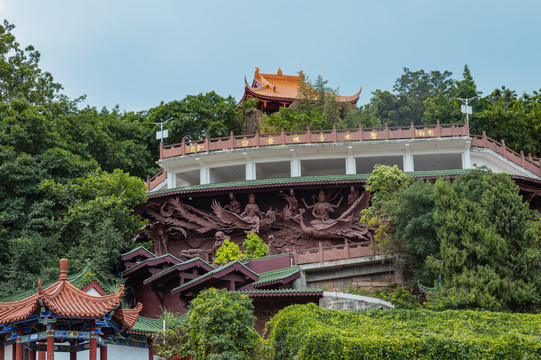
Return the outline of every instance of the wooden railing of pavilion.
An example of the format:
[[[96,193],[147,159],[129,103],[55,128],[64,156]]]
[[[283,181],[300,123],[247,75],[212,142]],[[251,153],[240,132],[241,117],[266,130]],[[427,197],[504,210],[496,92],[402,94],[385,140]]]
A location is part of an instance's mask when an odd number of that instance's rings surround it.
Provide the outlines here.
[[[346,142],[381,141],[408,139],[462,137],[469,136],[468,131],[464,124],[442,124],[438,123],[434,125],[414,125],[398,127],[389,127],[386,123],[384,127],[348,129],[316,130],[297,131],[287,132],[283,130],[278,133],[271,133],[247,135],[234,135],[233,132],[227,137],[190,141],[183,139],[182,143],[164,146],[161,142],[160,149],[160,159],[199,153],[247,148],[299,144],[312,144]],[[472,135],[472,146],[489,149],[536,175],[541,177],[541,158],[535,158],[530,155],[525,156],[523,152],[518,153],[506,147],[503,139],[500,143],[487,137],[485,131],[482,135]],[[149,191],[153,189],[167,178],[167,174],[164,170],[147,180],[146,185]]]
[[[374,256],[378,254],[371,247],[369,241],[358,243],[350,243],[346,239],[343,244],[323,247],[320,241],[318,248],[306,249],[298,250],[294,248],[293,252],[294,262],[297,265],[312,263],[318,263],[327,261],[340,260],[370,256]]]

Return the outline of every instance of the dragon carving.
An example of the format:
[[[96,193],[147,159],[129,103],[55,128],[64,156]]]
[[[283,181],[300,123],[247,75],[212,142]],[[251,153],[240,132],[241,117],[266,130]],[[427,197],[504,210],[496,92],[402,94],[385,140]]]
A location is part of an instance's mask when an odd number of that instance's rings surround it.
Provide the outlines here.
[[[310,205],[301,199],[306,207],[300,209],[292,191],[289,196],[283,196],[287,202],[281,210],[269,209],[263,212],[255,202],[255,195],[251,194],[243,212],[237,211],[227,204],[223,206],[216,200],[212,200],[211,206],[212,212],[205,212],[182,202],[179,197],[172,197],[154,205],[145,207],[145,216],[151,220],[135,240],[145,240],[152,239],[162,251],[166,253],[169,239],[184,237],[191,248],[199,248],[209,239],[191,236],[196,233],[203,234],[220,231],[228,234],[237,231],[248,233],[254,232],[259,233],[271,230],[286,229],[301,236],[319,239],[346,239],[369,240],[371,236],[370,231],[360,224],[360,211],[368,206],[371,196],[368,191],[357,197],[349,196],[348,208],[333,220],[332,215],[342,201],[342,195],[336,205],[330,204],[339,196],[339,192],[330,197],[320,190],[317,200]],[[306,212],[311,209],[311,216]],[[293,203],[297,209],[292,209]]]

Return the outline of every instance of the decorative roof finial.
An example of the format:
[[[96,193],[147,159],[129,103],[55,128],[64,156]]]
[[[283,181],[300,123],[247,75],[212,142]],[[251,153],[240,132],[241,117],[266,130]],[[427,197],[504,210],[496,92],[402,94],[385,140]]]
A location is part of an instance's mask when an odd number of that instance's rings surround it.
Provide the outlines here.
[[[38,282],[38,294],[42,294],[43,293],[42,282],[41,284],[41,279],[39,279]]]
[[[255,74],[259,74],[259,70],[261,70],[257,67],[256,66]]]
[[[277,75],[282,76],[283,74],[281,69],[279,66],[277,73]]]
[[[61,281],[65,281],[68,279],[67,274],[67,268],[68,260],[66,259],[60,259],[60,275],[59,280]]]

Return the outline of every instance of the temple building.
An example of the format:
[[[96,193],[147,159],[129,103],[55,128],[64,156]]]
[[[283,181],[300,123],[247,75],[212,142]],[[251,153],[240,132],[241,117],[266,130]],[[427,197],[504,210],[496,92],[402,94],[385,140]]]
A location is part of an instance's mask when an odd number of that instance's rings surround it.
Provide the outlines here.
[[[82,273],[67,277],[67,260],[63,258],[60,262],[60,272],[59,281],[45,287],[38,281],[36,292],[26,291],[11,297],[12,301],[0,302],[0,359],[29,360],[75,359],[80,358],[95,360],[118,359],[142,360],[153,359],[151,335],[161,328],[161,322],[139,316],[143,306],[140,302],[132,310],[122,306],[123,285],[115,293],[108,294],[97,280],[88,280],[89,269],[85,269]]]
[[[152,252],[140,248],[123,255],[121,261],[130,300],[144,302],[143,316],[156,317],[161,307],[185,314],[192,299],[203,289],[217,287],[246,292],[254,301],[259,331],[272,315],[289,304],[315,302],[324,307],[354,309],[376,307],[389,308],[390,304],[377,300],[323,290],[345,289],[350,286],[375,288],[402,282],[401,275],[390,259],[372,249],[373,235],[360,221],[360,211],[369,206],[371,195],[364,187],[375,164],[395,165],[413,178],[432,180],[442,177],[452,178],[466,173],[477,166],[485,166],[495,172],[506,172],[516,182],[524,199],[535,209],[541,209],[541,159],[508,149],[504,141],[499,142],[483,134],[471,135],[465,123],[437,124],[368,128],[285,131],[278,133],[232,134],[228,137],[187,141],[171,145],[160,144],[160,173],[147,180],[148,202],[136,210],[150,221],[135,240],[152,243]],[[271,112],[290,104],[298,98],[299,77],[283,75],[280,69],[276,75],[262,74],[256,69],[252,86],[246,82],[244,98],[258,98],[261,110]],[[241,246],[246,235],[256,232],[269,247],[269,256],[259,259],[246,259],[219,266],[213,263],[215,254],[225,238]],[[355,104],[361,92],[349,97],[340,97],[339,101]]]
[[[369,205],[371,195],[364,187],[375,164],[395,165],[414,178],[434,180],[439,177],[453,178],[483,164],[495,172],[506,172],[517,183],[525,200],[534,208],[541,209],[541,159],[510,150],[505,145],[483,135],[470,135],[465,124],[436,124],[430,125],[391,127],[293,131],[274,134],[232,135],[228,138],[206,139],[161,147],[159,163],[163,170],[148,182],[148,202],[137,211],[150,222],[136,240],[153,243],[152,253],[142,249],[123,255],[124,269],[130,298],[144,303],[143,316],[156,317],[161,306],[183,314],[194,297],[204,288],[219,287],[246,292],[254,300],[259,330],[271,316],[282,308],[292,303],[315,302],[330,308],[389,307],[384,303],[372,303],[366,299],[352,299],[343,294],[322,290],[344,289],[350,286],[375,288],[402,281],[391,260],[371,248],[373,234],[360,223],[360,211]],[[256,231],[269,247],[270,257],[233,262],[221,267],[213,264],[215,253],[225,237],[241,246],[246,234]]]
[[[246,100],[247,98],[251,98],[259,100],[257,109],[265,113],[270,113],[278,111],[280,107],[287,107],[300,98],[299,91],[299,87],[302,83],[304,75],[301,70],[298,76],[292,75],[283,75],[282,70],[279,68],[276,74],[263,74],[259,72],[259,68],[256,67],[253,81],[251,87],[248,83],[245,76],[245,89],[244,94],[239,104]],[[342,96],[336,95],[336,101],[343,103],[349,103],[355,105],[359,98],[362,88],[357,93],[351,96]]]

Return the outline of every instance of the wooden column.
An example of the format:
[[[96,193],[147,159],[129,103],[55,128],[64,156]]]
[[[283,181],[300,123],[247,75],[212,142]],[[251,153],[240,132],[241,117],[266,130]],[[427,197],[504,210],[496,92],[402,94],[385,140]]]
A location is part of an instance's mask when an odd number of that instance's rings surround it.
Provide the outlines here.
[[[154,351],[153,350],[153,344],[152,340],[150,340],[148,352],[148,358],[149,360],[153,360]]]
[[[36,350],[28,350],[28,360],[36,360]]]
[[[22,337],[24,328],[24,324],[18,324],[17,327],[17,336],[15,348],[16,354],[16,360],[23,360],[23,348]]]
[[[103,336],[104,345],[100,347],[100,360],[107,360],[107,333],[108,335],[107,329],[103,329],[104,337]]]
[[[46,359],[49,360],[54,360],[54,324],[48,324],[46,333],[47,335],[47,354]]]
[[[3,342],[0,341],[0,360],[5,360],[5,346],[4,348]]]
[[[97,335],[95,331],[95,320],[93,319],[91,320],[90,321],[90,341],[89,356],[89,360],[96,360],[97,358]]]
[[[46,352],[40,350],[39,352],[38,350],[38,360],[46,360]],[[41,344],[45,345],[43,344],[45,343],[40,342],[38,342],[38,347]]]
[[[77,360],[77,344],[76,340],[72,340],[71,342],[70,340],[70,360]]]

